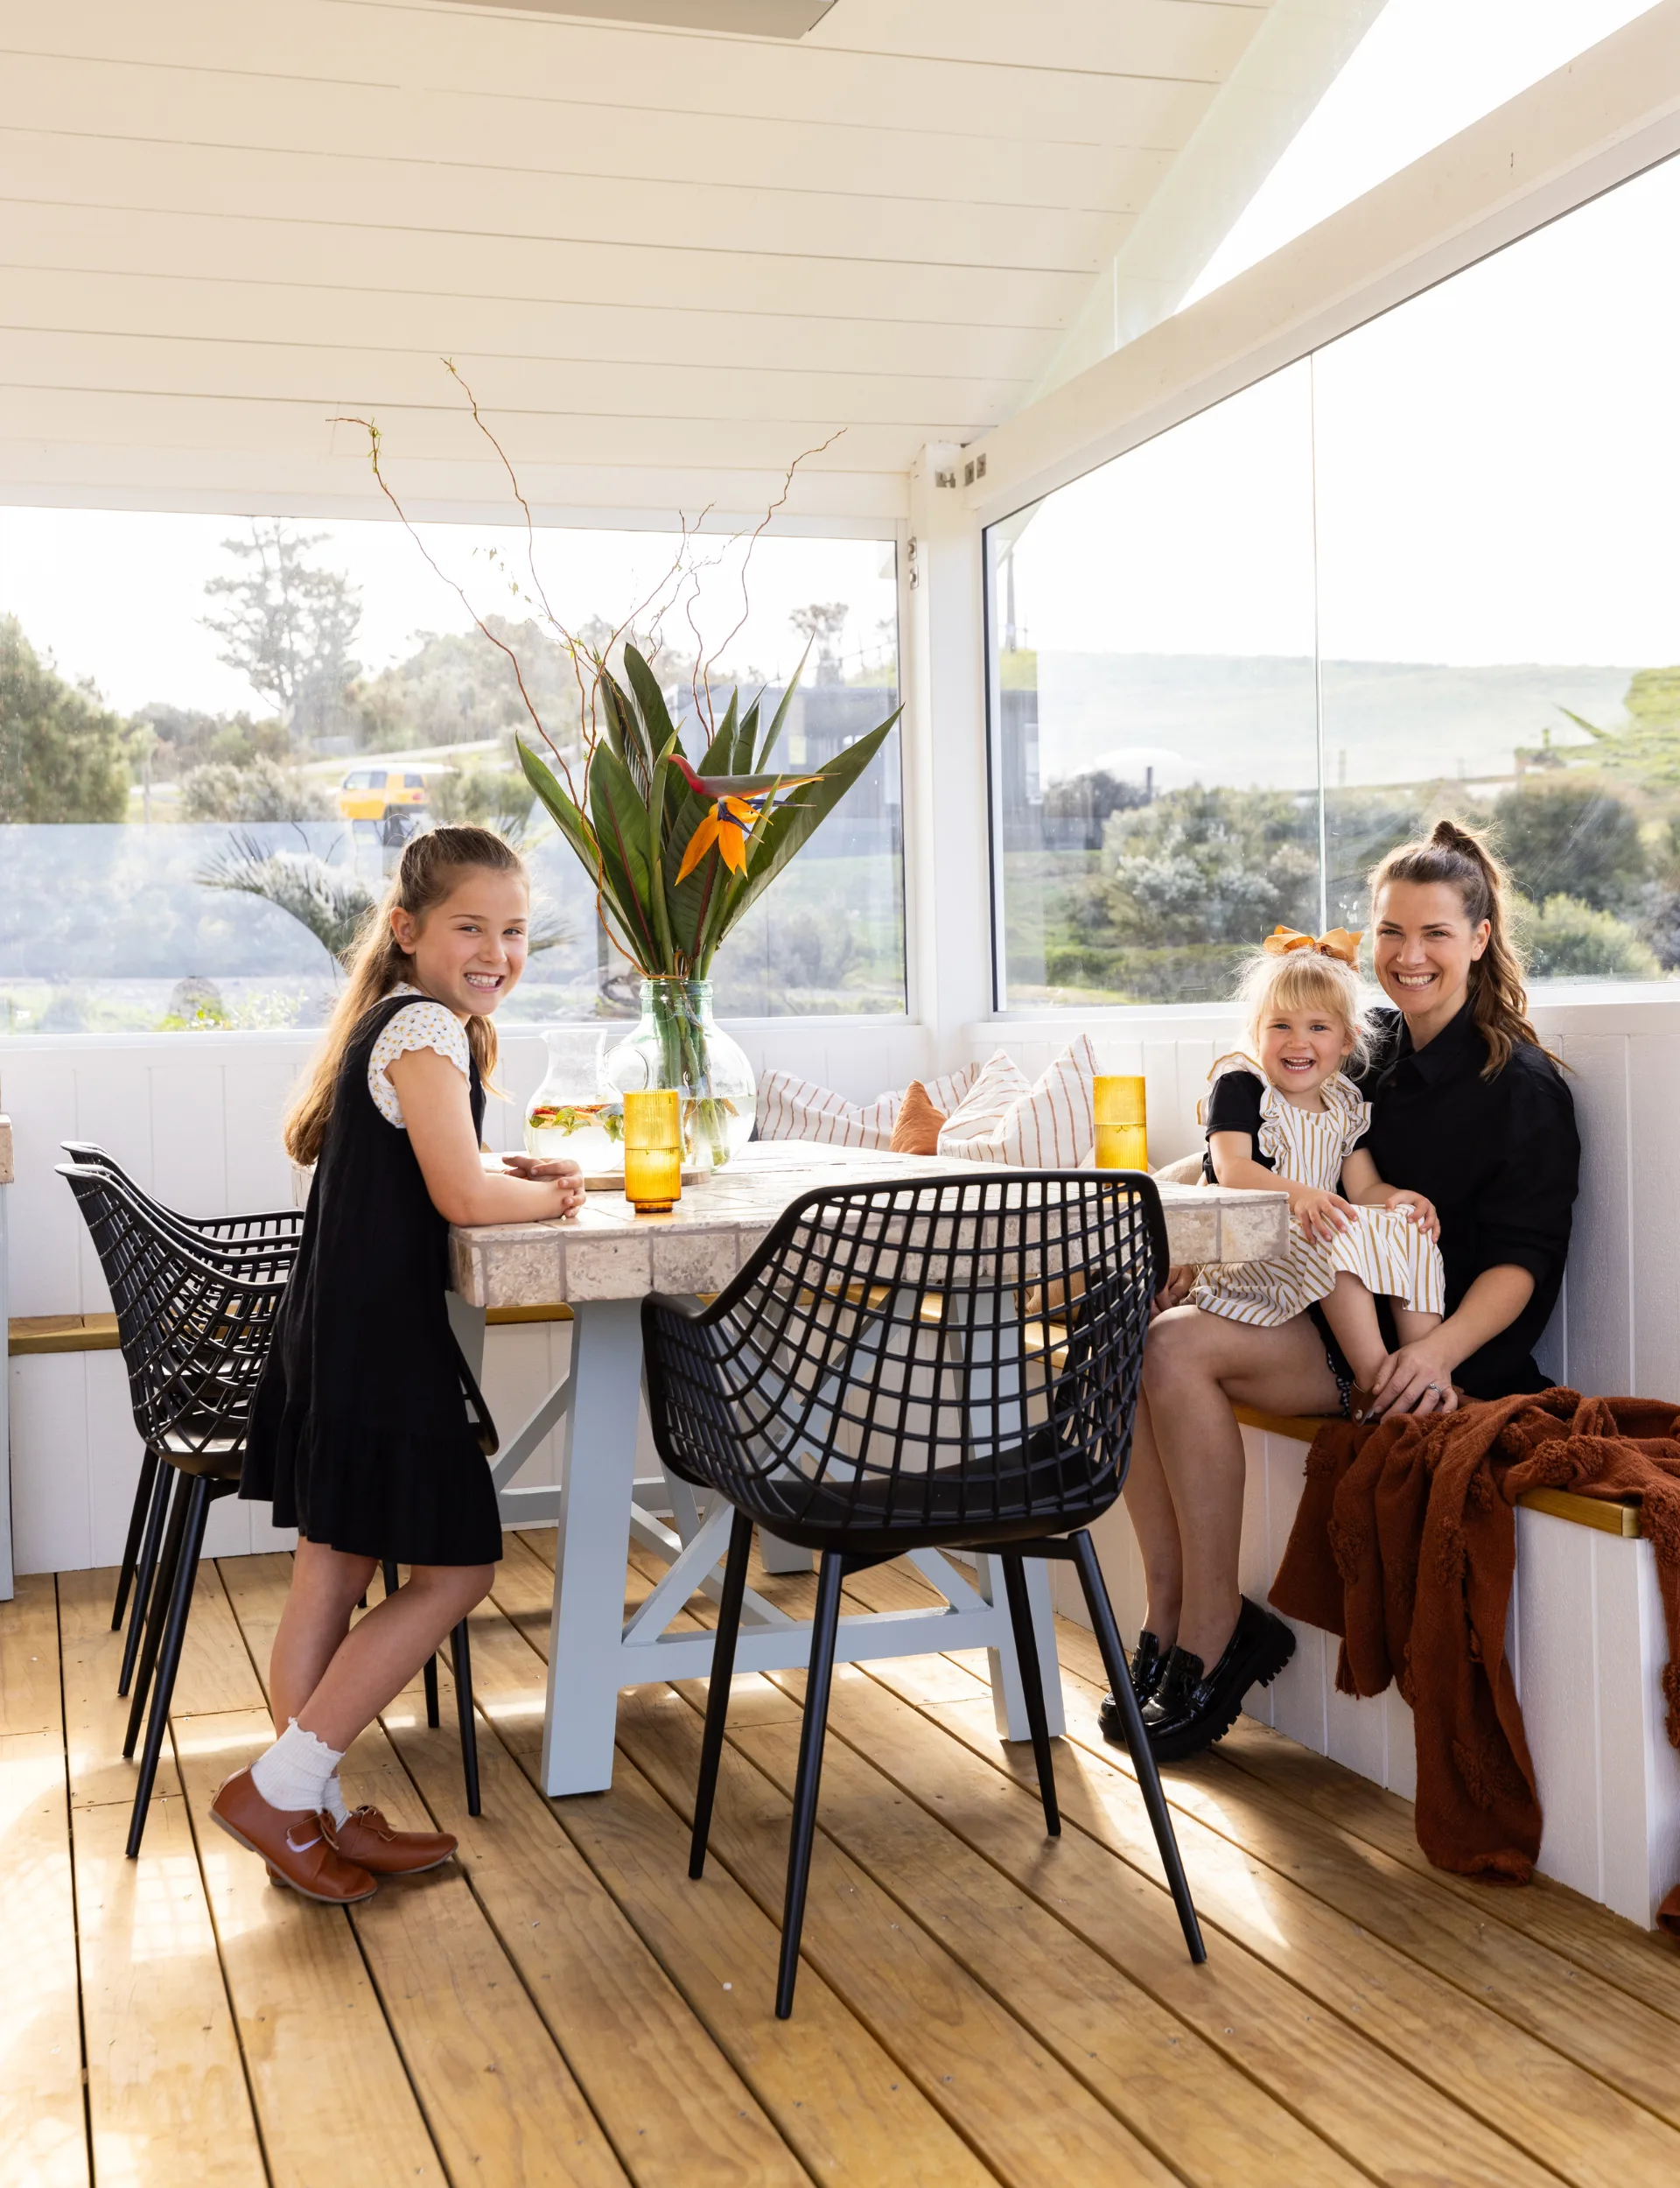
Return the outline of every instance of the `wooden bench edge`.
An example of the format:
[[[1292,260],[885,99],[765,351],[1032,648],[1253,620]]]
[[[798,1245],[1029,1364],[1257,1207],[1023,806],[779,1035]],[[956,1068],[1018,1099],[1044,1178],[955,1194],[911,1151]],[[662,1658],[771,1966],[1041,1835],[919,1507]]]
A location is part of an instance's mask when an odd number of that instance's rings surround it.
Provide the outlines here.
[[[10,1318],[8,1333],[8,1352],[13,1357],[119,1350],[116,1318],[113,1314],[24,1316]],[[486,1313],[488,1325],[570,1322],[571,1308],[560,1304],[491,1308]]]
[[[1597,1498],[1555,1488],[1539,1488],[1525,1493],[1517,1501],[1522,1508],[1538,1511],[1568,1522],[1626,1539],[1638,1539],[1642,1533],[1642,1515],[1639,1504]],[[1239,1404],[1234,1409],[1240,1424],[1309,1445],[1329,1417],[1278,1415]]]

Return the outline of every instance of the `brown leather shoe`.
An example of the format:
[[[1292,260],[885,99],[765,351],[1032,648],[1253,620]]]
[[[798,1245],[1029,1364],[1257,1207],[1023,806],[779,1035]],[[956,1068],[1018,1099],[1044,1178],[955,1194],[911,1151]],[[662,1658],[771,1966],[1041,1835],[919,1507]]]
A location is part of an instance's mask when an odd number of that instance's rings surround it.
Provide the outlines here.
[[[377,1889],[375,1878],[365,1869],[344,1859],[325,1836],[323,1818],[315,1811],[278,1811],[262,1798],[247,1767],[234,1773],[220,1786],[209,1809],[213,1820],[237,1842],[266,1860],[272,1880],[284,1883],[307,1898],[328,1904],[345,1905],[369,1898]]]
[[[329,1814],[321,1818],[323,1830],[340,1856],[376,1876],[417,1874],[441,1865],[456,1853],[457,1840],[448,1834],[400,1832],[389,1826],[377,1807],[365,1806],[352,1811],[343,1824],[336,1826]]]

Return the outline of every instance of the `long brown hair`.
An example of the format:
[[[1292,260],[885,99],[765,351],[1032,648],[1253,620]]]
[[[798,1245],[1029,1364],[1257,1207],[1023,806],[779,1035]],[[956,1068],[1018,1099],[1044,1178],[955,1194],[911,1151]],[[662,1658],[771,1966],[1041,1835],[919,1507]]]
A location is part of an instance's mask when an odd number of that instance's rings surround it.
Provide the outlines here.
[[[1402,845],[1389,852],[1372,873],[1369,882],[1374,919],[1380,893],[1391,883],[1446,884],[1457,890],[1472,928],[1488,920],[1490,932],[1483,955],[1470,964],[1467,986],[1474,1020],[1489,1052],[1482,1076],[1495,1076],[1520,1042],[1544,1048],[1530,1020],[1522,964],[1510,936],[1512,883],[1507,868],[1484,837],[1448,819],[1441,819],[1427,841]]]
[[[411,960],[399,947],[392,930],[390,914],[401,908],[417,922],[451,894],[463,873],[477,868],[527,876],[524,861],[499,835],[476,826],[445,826],[410,838],[382,901],[368,915],[346,967],[347,976],[309,1076],[284,1120],[283,1140],[294,1162],[306,1166],[318,1161],[332,1107],[335,1088],[345,1049],[366,1013],[413,972]],[[470,1015],[466,1030],[470,1051],[486,1083],[495,1064],[499,1041],[488,1016]]]

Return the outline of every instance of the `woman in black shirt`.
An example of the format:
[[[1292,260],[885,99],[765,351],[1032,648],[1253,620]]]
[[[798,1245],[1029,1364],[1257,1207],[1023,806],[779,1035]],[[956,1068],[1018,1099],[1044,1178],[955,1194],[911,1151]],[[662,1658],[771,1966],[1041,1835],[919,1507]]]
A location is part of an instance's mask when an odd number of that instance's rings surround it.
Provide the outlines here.
[[[1378,1409],[1427,1414],[1459,1403],[1546,1386],[1531,1351],[1556,1303],[1567,1251],[1580,1154],[1569,1089],[1529,1022],[1519,963],[1508,940],[1508,884],[1499,862],[1478,836],[1442,821],[1428,841],[1391,852],[1372,876],[1376,975],[1395,1009],[1380,1013],[1377,1057],[1365,1087],[1374,1108],[1367,1144],[1382,1177],[1428,1196],[1438,1212],[1446,1276],[1446,1317],[1425,1337],[1393,1352],[1376,1385]],[[1180,1305],[1188,1274],[1165,1294],[1147,1351],[1125,1501],[1143,1553],[1150,1602],[1133,1673],[1155,1750],[1165,1760],[1196,1752],[1228,1730],[1250,1684],[1277,1670],[1278,1622],[1241,1595],[1237,1575],[1246,1462],[1234,1403],[1282,1414],[1332,1414],[1343,1410],[1346,1368],[1309,1315],[1270,1330],[1222,1320]],[[1103,1705],[1104,1730],[1123,1737],[1110,1702]]]

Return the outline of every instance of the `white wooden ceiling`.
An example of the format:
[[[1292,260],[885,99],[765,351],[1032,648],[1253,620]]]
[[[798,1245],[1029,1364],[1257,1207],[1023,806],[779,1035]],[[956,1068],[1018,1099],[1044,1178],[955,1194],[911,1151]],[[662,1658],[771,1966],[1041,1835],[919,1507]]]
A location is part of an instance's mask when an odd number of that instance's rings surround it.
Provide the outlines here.
[[[1012,412],[1266,18],[1265,0],[838,0],[802,39],[743,36],[432,0],[0,0],[0,499],[103,505],[372,513],[362,437],[336,413],[377,416],[392,476],[419,513],[482,516],[506,508],[505,490],[440,359],[452,356],[493,418],[540,514],[761,510],[794,456],[846,428],[796,479],[788,507],[808,520],[883,520],[902,511],[907,470],[925,442],[968,440]]]

